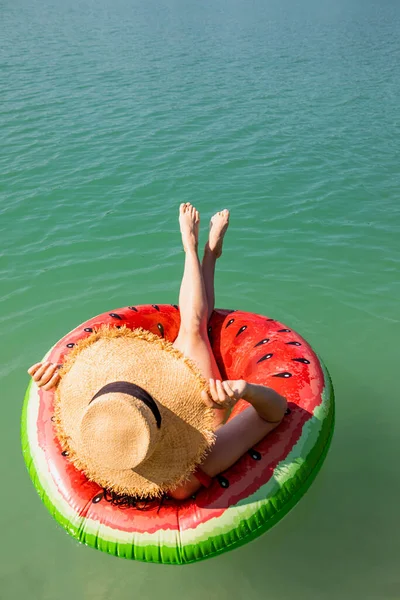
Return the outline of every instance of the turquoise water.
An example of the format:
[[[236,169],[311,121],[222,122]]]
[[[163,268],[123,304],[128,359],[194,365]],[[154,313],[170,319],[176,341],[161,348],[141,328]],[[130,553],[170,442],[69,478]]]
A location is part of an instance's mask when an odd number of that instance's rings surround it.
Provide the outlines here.
[[[5,0],[0,7],[0,246],[0,371],[3,413],[0,428],[1,500],[0,597],[4,599],[153,600],[160,598],[278,600],[399,599],[398,445],[400,408],[398,404],[400,219],[399,185],[400,5],[396,0],[303,0],[137,1]],[[122,561],[78,545],[51,520],[30,482],[20,453],[19,420],[28,367],[68,330],[97,313],[129,304],[176,302],[183,259],[177,227],[178,203],[189,200],[201,210],[204,240],[211,212],[227,207],[233,215],[217,275],[217,305],[270,314],[301,332],[324,358],[331,371],[337,394],[337,427],[331,451],[317,481],[297,507],[268,534],[248,546],[203,563],[177,568]]]

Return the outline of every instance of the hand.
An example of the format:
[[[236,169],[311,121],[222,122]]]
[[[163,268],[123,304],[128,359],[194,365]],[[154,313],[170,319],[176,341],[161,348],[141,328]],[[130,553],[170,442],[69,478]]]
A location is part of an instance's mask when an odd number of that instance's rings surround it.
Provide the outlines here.
[[[28,372],[39,387],[43,387],[43,389],[47,391],[51,389],[57,385],[60,379],[58,371],[58,366],[50,362],[41,362],[35,364],[28,369]]]
[[[202,394],[203,399],[207,406],[219,409],[231,409],[242,396],[247,386],[247,382],[243,380],[227,380],[222,382],[219,380],[209,379],[209,392],[203,391]]]
[[[242,379],[240,380],[227,380],[223,382],[224,387],[226,384],[233,392],[236,399],[237,400],[244,398],[245,395],[248,387],[248,382]]]

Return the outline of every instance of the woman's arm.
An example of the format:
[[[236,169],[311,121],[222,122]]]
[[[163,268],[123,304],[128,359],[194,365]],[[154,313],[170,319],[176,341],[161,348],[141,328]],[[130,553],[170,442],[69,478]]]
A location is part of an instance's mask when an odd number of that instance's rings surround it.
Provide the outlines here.
[[[260,385],[250,384],[242,380],[219,382],[210,381],[210,395],[213,401],[217,404],[236,402],[242,396],[251,405],[217,430],[215,443],[209,454],[201,465],[201,469],[208,475],[212,477],[226,470],[251,448],[258,443],[269,433],[277,427],[282,420],[286,410],[287,404],[286,399],[270,388]],[[190,479],[183,485],[171,492],[170,496],[176,499],[186,499],[196,492],[202,485],[192,474]]]
[[[253,384],[240,380],[238,382],[232,381],[223,382],[223,385],[226,384],[233,390],[236,396],[235,386],[239,387],[245,385],[241,397],[251,404],[261,418],[271,423],[279,423],[282,419],[285,413],[287,407],[287,403],[286,399],[271,388],[263,385]]]

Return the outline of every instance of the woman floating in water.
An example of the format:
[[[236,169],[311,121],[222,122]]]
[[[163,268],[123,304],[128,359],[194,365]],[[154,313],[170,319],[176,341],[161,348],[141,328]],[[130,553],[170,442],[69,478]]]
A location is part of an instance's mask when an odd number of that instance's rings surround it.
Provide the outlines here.
[[[103,328],[77,344],[67,357],[62,370],[50,362],[36,363],[28,371],[37,385],[47,391],[56,387],[56,424],[59,437],[73,463],[90,478],[111,491],[143,498],[158,496],[165,493],[176,499],[187,499],[203,485],[208,486],[211,478],[227,469],[280,424],[286,411],[286,399],[269,387],[253,384],[244,380],[222,380],[208,337],[208,321],[214,309],[214,277],[216,260],[221,256],[223,239],[229,224],[229,211],[224,210],[211,217],[209,237],[201,265],[198,257],[199,213],[190,203],[180,205],[179,220],[185,254],[185,263],[179,299],[181,321],[178,335],[173,345],[143,330]],[[241,397],[251,405],[227,423],[227,418],[232,408]]]

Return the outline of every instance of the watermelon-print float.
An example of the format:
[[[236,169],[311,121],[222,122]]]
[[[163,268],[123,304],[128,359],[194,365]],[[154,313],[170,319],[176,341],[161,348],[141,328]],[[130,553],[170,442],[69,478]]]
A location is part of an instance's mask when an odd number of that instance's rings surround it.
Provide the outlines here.
[[[334,401],[332,385],[327,370],[306,341],[293,331],[274,319],[241,311],[215,310],[210,321],[209,336],[222,376],[229,379],[244,379],[272,387],[287,398],[289,408],[281,425],[230,468],[216,477],[208,489],[202,488],[195,497],[183,502],[167,498],[143,506],[125,502],[119,505],[107,492],[86,477],[71,464],[59,445],[53,424],[53,392],[40,391],[35,384],[30,384],[25,397],[22,421],[22,438],[23,452],[30,475],[41,498],[55,519],[75,538],[85,544],[119,557],[164,564],[185,564],[208,558],[238,547],[261,535],[275,524],[291,509],[310,486],[325,458],[332,436],[334,420]],[[171,341],[175,339],[179,330],[180,316],[178,307],[169,305],[129,306],[98,316],[77,327],[54,346],[45,358],[59,364],[75,343],[103,324],[124,325],[131,328],[142,327]],[[239,400],[230,418],[246,409],[247,403]]]

